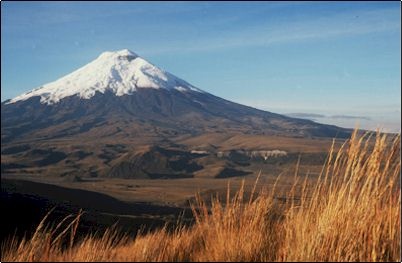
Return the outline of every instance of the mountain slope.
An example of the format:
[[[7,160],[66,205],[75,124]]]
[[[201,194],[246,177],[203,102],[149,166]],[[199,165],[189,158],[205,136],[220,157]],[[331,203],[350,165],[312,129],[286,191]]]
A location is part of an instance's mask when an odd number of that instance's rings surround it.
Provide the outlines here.
[[[201,133],[209,129],[219,130],[223,128],[236,129],[243,131],[271,134],[287,134],[293,136],[326,136],[330,137],[347,135],[343,130],[333,126],[322,125],[309,121],[287,117],[280,115],[251,108],[225,100],[207,93],[174,76],[158,68],[129,50],[123,50],[114,52],[104,52],[96,60],[58,80],[23,94],[1,104],[2,141],[6,142],[26,136],[44,137],[37,131],[52,127],[52,132],[47,133],[45,137],[49,138],[83,133],[93,128],[97,123],[101,126],[107,125],[109,130],[111,125],[110,120],[117,122],[145,123],[181,133]]]
[[[293,118],[261,110],[231,102],[198,89],[187,82],[153,65],[129,50],[102,53],[96,60],[60,79],[33,90],[1,104],[1,146],[3,150],[27,144],[30,149],[46,143],[46,153],[55,151],[62,140],[72,146],[80,146],[84,143],[92,142],[99,147],[95,150],[79,149],[83,151],[97,152],[99,158],[92,157],[91,166],[107,166],[111,158],[117,158],[121,155],[113,155],[100,162],[105,151],[103,146],[113,141],[123,145],[151,145],[174,144],[177,138],[196,136],[209,133],[241,134],[298,137],[302,138],[311,137],[348,137],[351,131],[334,126],[319,124],[311,121]],[[22,163],[18,161],[22,158],[21,154],[12,158],[10,162]],[[25,159],[29,160],[30,152],[25,152]]]

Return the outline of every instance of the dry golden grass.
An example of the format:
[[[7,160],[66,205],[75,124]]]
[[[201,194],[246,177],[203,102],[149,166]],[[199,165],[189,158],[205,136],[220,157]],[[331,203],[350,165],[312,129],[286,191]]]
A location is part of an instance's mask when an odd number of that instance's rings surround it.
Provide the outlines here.
[[[312,185],[296,173],[294,186],[288,194],[288,198],[285,204],[276,201],[274,188],[264,188],[256,194],[254,189],[249,200],[244,200],[244,186],[231,198],[229,184],[225,202],[215,198],[210,207],[200,198],[196,199],[193,209],[195,224],[189,227],[179,225],[175,231],[170,232],[165,229],[139,235],[134,239],[119,235],[111,228],[100,238],[89,236],[77,242],[74,237],[79,217],[75,218],[64,231],[60,231],[61,224],[54,229],[45,229],[43,220],[30,240],[11,240],[2,245],[2,261],[400,261],[401,194],[400,187],[400,135],[391,140],[378,133],[373,139],[368,134],[359,137],[356,131],[337,153],[331,150],[327,161],[318,180]]]

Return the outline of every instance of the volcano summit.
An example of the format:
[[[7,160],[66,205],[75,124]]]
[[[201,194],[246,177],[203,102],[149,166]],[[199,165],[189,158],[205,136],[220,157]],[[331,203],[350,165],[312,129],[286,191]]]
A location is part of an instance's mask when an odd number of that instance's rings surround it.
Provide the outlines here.
[[[190,90],[199,91],[199,90],[182,80],[158,68],[127,49],[114,52],[104,52],[95,60],[70,74],[55,81],[21,95],[11,100],[10,103],[25,100],[35,96],[41,96],[41,103],[52,104],[56,103],[64,98],[75,95],[85,99],[89,99],[94,96],[96,92],[104,93],[108,91],[113,93],[117,96],[121,96],[131,94],[141,88],[166,89],[175,89],[181,91],[186,91]]]

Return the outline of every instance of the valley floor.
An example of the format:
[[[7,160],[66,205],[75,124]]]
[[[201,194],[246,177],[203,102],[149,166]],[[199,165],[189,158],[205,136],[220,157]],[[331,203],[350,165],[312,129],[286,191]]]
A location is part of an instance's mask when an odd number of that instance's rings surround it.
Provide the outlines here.
[[[330,151],[328,160],[318,173],[310,167],[297,166],[278,175],[247,176],[228,179],[199,178],[167,180],[134,180],[112,179],[70,182],[54,179],[48,184],[2,178],[2,199],[11,200],[11,208],[21,193],[48,208],[57,203],[62,205],[62,210],[54,210],[59,217],[52,217],[52,212],[42,221],[31,235],[3,240],[1,261],[195,261],[400,261],[401,208],[400,185],[400,136],[395,137],[391,143],[384,135],[377,134],[377,138],[359,137],[355,133],[339,152]],[[140,232],[127,229],[122,232],[113,227],[107,227],[114,219],[121,222],[124,218],[129,226],[130,220],[137,219],[159,221],[154,227]],[[84,225],[98,224],[100,228],[94,236],[79,226],[81,219]],[[30,195],[41,191],[50,197],[46,200]],[[81,187],[95,189],[95,192],[80,190]],[[135,197],[136,188],[145,190]],[[149,202],[133,202],[140,197]],[[66,212],[79,215],[64,217]],[[220,198],[212,198],[218,190]],[[49,228],[45,227],[48,221],[54,226]],[[373,149],[367,141],[374,140]],[[80,206],[84,208],[84,215],[79,212]],[[70,188],[57,186],[64,184]]]

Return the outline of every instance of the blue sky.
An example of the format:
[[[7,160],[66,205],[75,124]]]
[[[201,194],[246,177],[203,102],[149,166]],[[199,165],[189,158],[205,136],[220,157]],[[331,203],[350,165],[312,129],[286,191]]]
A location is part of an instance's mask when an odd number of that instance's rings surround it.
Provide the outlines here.
[[[326,115],[318,121],[353,127],[357,120],[363,128],[372,128],[379,125],[390,130],[400,130],[401,90],[401,25],[400,2],[167,2],[74,2],[1,2],[1,102],[41,85],[55,80],[93,60],[103,51],[128,48],[158,66],[217,96],[258,108],[281,113],[316,113]],[[344,115],[364,118],[340,118]]]

